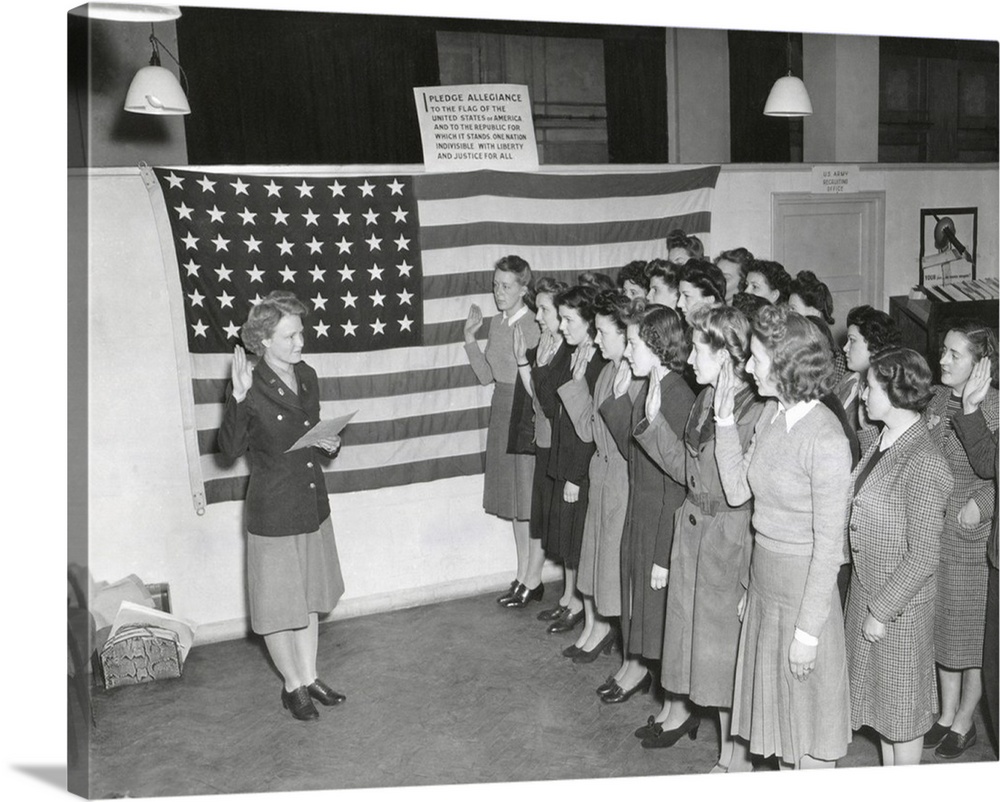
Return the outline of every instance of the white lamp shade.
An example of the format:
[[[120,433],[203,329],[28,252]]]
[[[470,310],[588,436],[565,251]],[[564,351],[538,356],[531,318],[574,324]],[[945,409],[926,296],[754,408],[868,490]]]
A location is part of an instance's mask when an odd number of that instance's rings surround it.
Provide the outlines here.
[[[806,88],[802,80],[796,77],[790,75],[777,79],[771,90],[764,107],[764,116],[795,117],[808,116],[813,113],[812,105]]]
[[[167,21],[179,18],[181,14],[179,6],[137,3],[92,2],[75,11],[84,11],[89,18],[119,21],[126,21],[150,23]]]
[[[158,115],[182,115],[191,113],[186,96],[174,74],[164,67],[151,65],[141,68],[133,78],[127,94],[124,107],[126,111],[138,113]]]

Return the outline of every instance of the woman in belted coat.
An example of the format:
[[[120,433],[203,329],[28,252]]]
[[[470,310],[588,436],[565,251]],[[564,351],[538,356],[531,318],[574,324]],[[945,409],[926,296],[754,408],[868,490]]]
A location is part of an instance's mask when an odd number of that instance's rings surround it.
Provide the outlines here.
[[[626,454],[629,471],[629,493],[621,547],[622,621],[623,665],[597,689],[604,703],[622,703],[635,694],[648,691],[653,683],[650,670],[661,658],[669,560],[674,531],[674,514],[686,495],[683,485],[670,478],[643,450],[631,434],[644,417],[647,389],[655,382],[659,388],[663,415],[680,439],[695,396],[682,376],[688,350],[682,324],[675,310],[652,304],[628,319],[626,354],[616,375],[612,395],[599,409],[620,450]]]
[[[988,577],[986,549],[995,510],[995,489],[993,483],[976,475],[950,420],[961,411],[962,394],[975,366],[983,359],[989,359],[996,376],[997,343],[993,330],[975,320],[954,324],[945,336],[940,363],[942,385],[937,387],[925,414],[931,437],[948,462],[956,483],[947,508],[941,546],[935,626],[935,649],[941,693],[941,715],[925,736],[924,747],[935,747],[937,757],[956,758],[975,742],[977,735],[972,716],[982,696],[982,657]],[[981,406],[990,432],[998,428],[997,392],[992,387]]]
[[[861,396],[869,419],[883,423],[879,440],[870,446],[852,473],[853,497],[848,530],[853,572],[844,622],[851,702],[851,729],[869,726],[879,734],[883,765],[914,765],[920,762],[923,736],[937,716],[938,706],[934,659],[934,620],[936,577],[945,510],[954,483],[947,463],[931,440],[921,414],[931,396],[931,372],[924,358],[910,349],[888,348],[872,356]]]
[[[251,471],[245,504],[249,608],[252,629],[263,636],[267,650],[283,679],[282,704],[299,720],[318,718],[313,699],[327,706],[344,702],[344,695],[329,688],[317,675],[318,616],[331,612],[344,590],[321,459],[340,450],[340,437],[323,438],[316,446],[287,452],[290,447],[320,420],[319,387],[316,372],[301,360],[304,343],[302,317],[309,309],[290,292],[274,291],[252,308],[240,334],[244,345],[261,358],[252,366],[240,345],[233,351],[232,382],[219,432],[221,454],[231,460],[248,453]]]
[[[753,540],[750,525],[751,501],[730,505],[726,499],[715,457],[714,397],[721,377],[727,376],[733,388],[735,421],[742,450],[747,451],[763,407],[744,369],[749,355],[750,323],[740,311],[731,307],[701,308],[690,314],[692,349],[688,361],[699,384],[706,385],[692,407],[682,439],[677,437],[660,412],[658,399],[647,396],[645,420],[637,427],[635,437],[648,454],[675,480],[686,484],[687,495],[677,515],[670,564],[661,673],[661,682],[668,695],[660,712],[635,732],[646,748],[670,747],[684,735],[695,731],[700,720],[693,706],[719,709],[721,741],[719,759],[713,772],[746,771],[752,768],[745,746],[730,736],[731,709],[740,625],[737,607],[749,581],[749,567]]]

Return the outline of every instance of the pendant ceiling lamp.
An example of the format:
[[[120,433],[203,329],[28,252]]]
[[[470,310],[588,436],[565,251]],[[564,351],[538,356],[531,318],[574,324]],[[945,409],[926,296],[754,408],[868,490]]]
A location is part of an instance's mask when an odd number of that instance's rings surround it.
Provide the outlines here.
[[[787,75],[780,78],[774,83],[767,98],[763,112],[765,116],[782,117],[802,117],[811,115],[813,111],[808,92],[803,81],[799,78],[792,75],[791,52],[791,38],[789,33],[787,37]]]
[[[161,66],[159,51],[161,47],[177,65],[182,78],[186,82],[184,71],[176,57],[156,37],[151,25],[150,41],[152,52],[149,64],[138,71],[131,82],[125,101],[124,109],[129,112],[154,115],[185,115],[191,113],[185,92],[177,78],[171,71]]]
[[[179,6],[144,3],[126,3],[92,2],[79,9],[91,18],[117,21],[138,22],[158,22],[167,21],[179,18],[181,14]]]

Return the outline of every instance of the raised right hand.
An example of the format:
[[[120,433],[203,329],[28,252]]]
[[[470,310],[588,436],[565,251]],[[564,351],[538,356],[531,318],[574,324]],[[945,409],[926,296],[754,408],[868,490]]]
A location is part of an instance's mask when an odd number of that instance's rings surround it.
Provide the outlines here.
[[[231,375],[233,387],[233,395],[239,403],[244,399],[252,384],[253,378],[253,370],[247,358],[244,350],[241,346],[237,345],[234,349],[233,361],[231,371]]]
[[[620,398],[627,392],[632,380],[632,373],[631,366],[626,359],[622,359],[619,364],[613,385],[613,394],[615,398]]]
[[[518,326],[514,326],[513,331],[513,345],[512,345],[516,363],[521,364],[527,361],[526,355],[527,347],[522,331]]]
[[[716,418],[730,418],[734,413],[734,401],[736,389],[736,384],[731,361],[727,359],[723,361],[715,390],[713,402],[714,411]]]
[[[989,358],[982,358],[974,367],[963,391],[962,401],[964,414],[970,414],[976,411],[984,399],[990,386],[991,377],[990,372],[991,365]]]
[[[469,311],[463,330],[465,342],[470,343],[475,342],[475,335],[481,327],[483,322],[483,316],[480,307],[475,304],[471,304]]]

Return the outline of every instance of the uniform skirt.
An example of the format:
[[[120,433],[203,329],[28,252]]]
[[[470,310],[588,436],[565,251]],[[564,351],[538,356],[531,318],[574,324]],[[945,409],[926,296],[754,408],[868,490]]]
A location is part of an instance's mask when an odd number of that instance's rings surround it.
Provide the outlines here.
[[[486,447],[483,505],[486,512],[502,518],[529,521],[531,517],[531,505],[534,456],[530,454],[511,454],[507,452],[514,394],[514,383],[495,382],[491,405]]]
[[[543,540],[549,524],[555,482],[547,474],[550,452],[550,448],[536,446],[534,458],[535,462],[533,475],[529,535],[532,539]]]
[[[565,502],[563,496],[566,482],[561,480],[552,480],[552,493],[547,527],[542,537],[542,545],[547,557],[563,564],[567,569],[575,570],[579,568],[589,492],[589,481],[582,482],[579,487],[579,496],[577,502]]]
[[[830,613],[820,633],[815,668],[804,682],[791,675],[788,656],[810,563],[810,557],[776,553],[756,544],[750,570],[750,581],[738,651],[732,717],[732,733],[749,741],[751,752],[765,756],[776,755],[785,762],[795,764],[805,755],[831,761],[845,756],[851,737],[849,722],[849,697],[845,655],[843,618],[836,586],[830,588]]]
[[[302,628],[308,626],[310,613],[328,614],[345,591],[331,520],[327,517],[316,532],[286,536],[262,536],[248,533],[247,555],[249,608],[252,630],[258,634],[268,634],[279,631]]]
[[[938,709],[937,688],[933,642],[935,601],[932,594],[926,601],[908,604],[900,615],[885,624],[885,635],[879,642],[871,643],[863,637],[863,625],[868,613],[870,595],[855,575],[850,586],[845,624],[851,700],[851,729],[856,730],[863,726],[870,726],[884,738],[894,742],[910,741],[924,734],[936,720]]]

